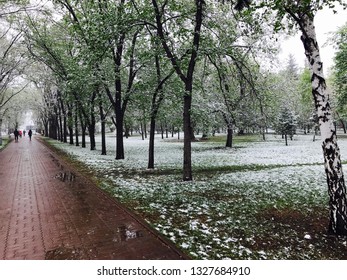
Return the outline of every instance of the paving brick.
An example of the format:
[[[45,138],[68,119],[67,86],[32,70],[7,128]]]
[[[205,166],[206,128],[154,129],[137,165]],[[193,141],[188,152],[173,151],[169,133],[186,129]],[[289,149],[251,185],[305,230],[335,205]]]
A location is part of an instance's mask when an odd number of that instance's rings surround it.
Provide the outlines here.
[[[26,138],[22,138],[18,143],[12,142],[0,153],[0,241],[0,259],[7,259],[110,259],[186,259],[186,256],[134,214],[125,208],[117,201],[109,196],[99,189],[87,178],[77,172],[73,166],[65,162],[34,137],[31,142]],[[68,180],[73,174],[73,181]]]

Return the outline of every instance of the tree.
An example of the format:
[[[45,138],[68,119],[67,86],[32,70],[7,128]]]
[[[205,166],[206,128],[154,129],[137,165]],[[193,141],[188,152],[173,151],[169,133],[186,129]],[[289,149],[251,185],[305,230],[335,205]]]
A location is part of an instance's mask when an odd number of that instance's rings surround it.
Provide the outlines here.
[[[190,181],[193,179],[192,174],[191,145],[193,134],[191,122],[191,112],[193,88],[194,72],[198,57],[203,19],[203,15],[205,10],[205,1],[201,0],[195,0],[194,9],[194,19],[192,22],[192,37],[187,39],[191,42],[187,47],[186,51],[180,50],[184,55],[180,58],[175,52],[175,46],[170,46],[171,39],[169,38],[170,30],[166,29],[164,21],[166,20],[165,7],[168,3],[167,1],[160,7],[157,0],[152,0],[158,36],[165,52],[173,67],[177,74],[184,84],[185,90],[183,98],[183,119],[184,141],[183,172],[183,181]],[[172,3],[172,6],[187,7],[178,1],[178,3]],[[183,25],[189,26],[191,24],[187,22]],[[182,65],[186,63],[186,68]]]
[[[135,57],[135,49],[140,27],[133,25],[131,4],[124,0],[118,1],[77,1],[57,0],[56,3],[66,11],[66,15],[65,19],[68,23],[70,34],[75,38],[79,52],[82,56],[81,63],[89,69],[91,73],[90,78],[90,83],[94,82],[93,89],[91,92],[94,102],[98,93],[95,91],[102,91],[108,97],[114,112],[113,118],[116,128],[116,159],[124,159],[124,147],[123,138],[124,116],[135,79],[138,70]],[[104,117],[99,107],[99,113]]]
[[[260,8],[267,13],[271,10],[276,13],[275,29],[285,28],[283,19],[287,19],[288,28],[297,28],[301,33],[301,40],[303,44],[306,56],[311,72],[311,77],[312,93],[319,122],[322,139],[322,146],[325,166],[325,170],[328,186],[330,213],[330,220],[328,230],[329,233],[339,235],[347,235],[347,205],[346,188],[341,161],[340,150],[338,146],[331,105],[331,99],[328,92],[323,72],[323,64],[321,60],[319,47],[316,36],[314,21],[316,12],[325,6],[333,9],[336,4],[340,4],[347,8],[347,4],[343,1],[323,1],[317,0],[303,1],[299,0],[295,1],[263,0],[261,1],[255,1],[255,7]],[[241,3],[246,1],[237,1]]]
[[[292,140],[292,138],[295,133],[296,124],[295,117],[292,111],[290,111],[288,107],[284,106],[283,106],[277,121],[276,128],[277,132],[284,136],[285,140],[285,145],[288,146],[288,135]]]

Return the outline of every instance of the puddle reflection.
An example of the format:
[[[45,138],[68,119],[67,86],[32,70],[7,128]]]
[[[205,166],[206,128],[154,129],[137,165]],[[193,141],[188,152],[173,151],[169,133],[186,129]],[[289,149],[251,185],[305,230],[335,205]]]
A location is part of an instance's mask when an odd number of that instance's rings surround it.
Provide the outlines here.
[[[75,181],[76,177],[77,176],[73,173],[69,171],[63,171],[59,172],[57,175],[56,174],[54,178],[55,178],[63,182],[71,182]]]
[[[143,232],[140,230],[135,230],[128,228],[125,226],[121,226],[117,228],[118,237],[119,237],[120,241],[127,241],[129,240],[138,238],[143,237]],[[115,242],[119,241],[118,238],[116,238],[114,240]]]

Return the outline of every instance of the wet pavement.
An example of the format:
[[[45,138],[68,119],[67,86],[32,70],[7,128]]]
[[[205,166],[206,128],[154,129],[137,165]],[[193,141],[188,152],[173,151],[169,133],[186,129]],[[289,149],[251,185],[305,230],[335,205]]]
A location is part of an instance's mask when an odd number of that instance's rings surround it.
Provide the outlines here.
[[[17,144],[13,140],[4,150],[0,151],[0,258],[5,260],[24,259],[38,260],[47,259],[124,259],[128,260],[139,259],[183,259],[188,258],[171,243],[151,228],[141,219],[94,185],[91,180],[82,176],[70,165],[65,162],[34,137],[30,142],[28,137],[23,137]]]

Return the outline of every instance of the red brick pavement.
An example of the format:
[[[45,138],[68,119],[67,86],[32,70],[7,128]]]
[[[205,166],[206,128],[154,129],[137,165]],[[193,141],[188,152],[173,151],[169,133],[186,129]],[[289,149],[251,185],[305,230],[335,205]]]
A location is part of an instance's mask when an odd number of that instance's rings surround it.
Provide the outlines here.
[[[24,137],[16,144],[13,140],[0,154],[0,259],[129,259],[183,259],[187,258],[168,241],[153,230],[145,223],[91,183],[88,179],[73,171],[56,155],[35,138],[30,142],[28,137]]]

